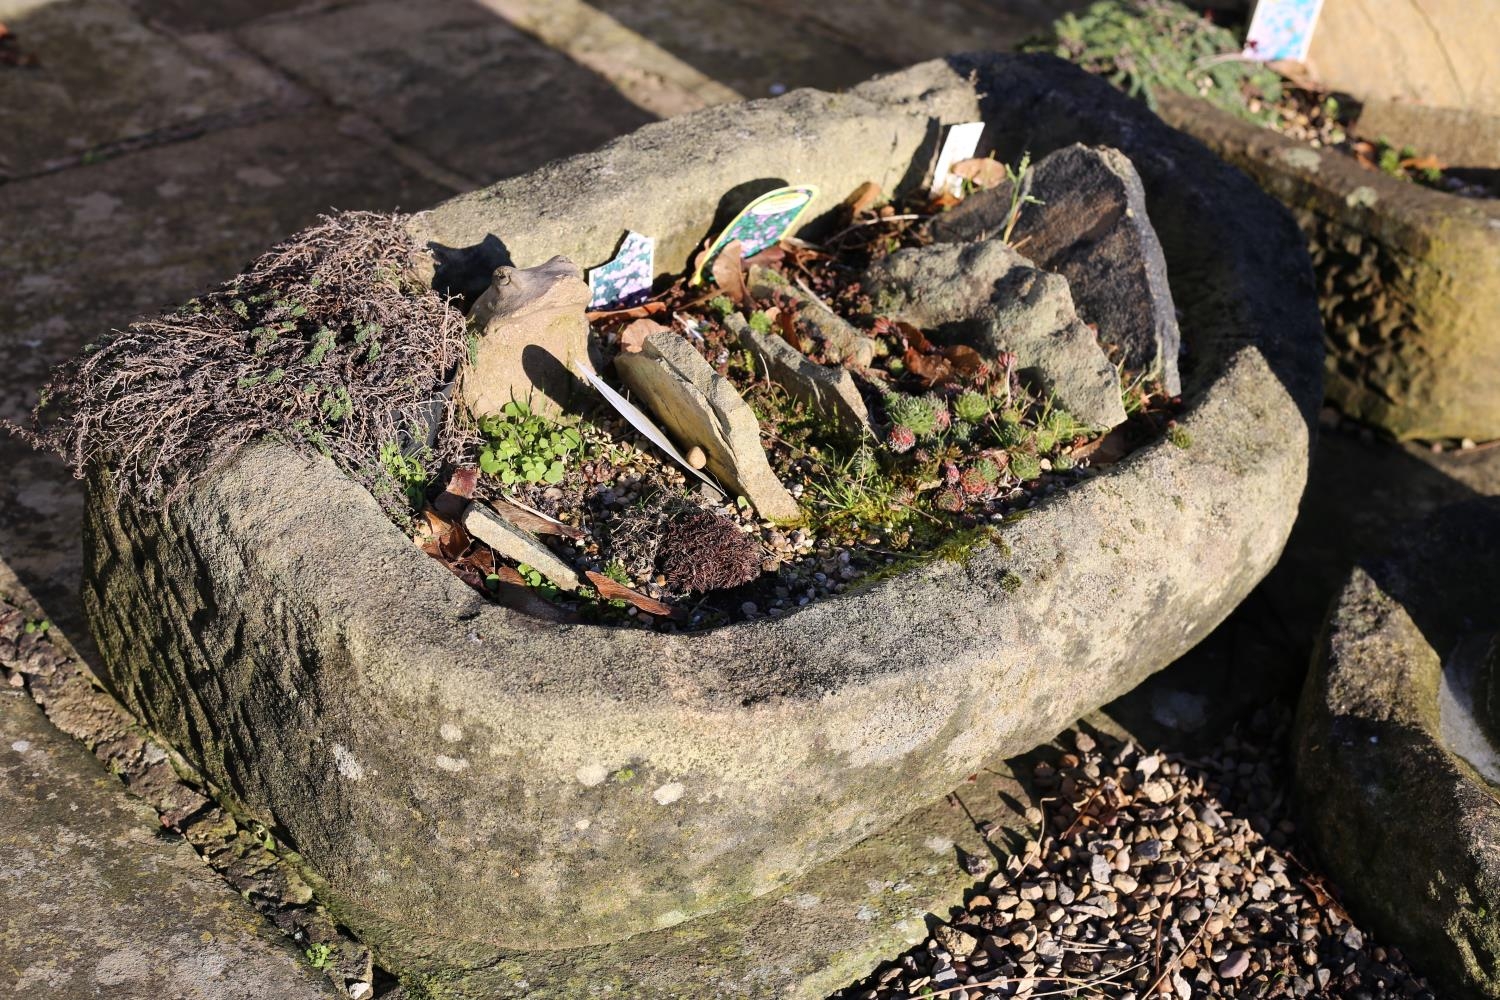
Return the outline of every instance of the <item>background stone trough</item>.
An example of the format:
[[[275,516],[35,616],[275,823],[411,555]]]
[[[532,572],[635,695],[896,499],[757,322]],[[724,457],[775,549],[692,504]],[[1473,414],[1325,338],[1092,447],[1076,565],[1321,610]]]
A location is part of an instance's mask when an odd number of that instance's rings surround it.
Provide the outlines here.
[[[411,223],[433,247],[436,282],[472,293],[498,264],[535,265],[559,253],[587,265],[608,259],[624,229],[655,235],[660,268],[680,270],[701,239],[753,193],[790,181],[819,184],[818,218],[865,180],[894,192],[922,181],[945,125],[983,117],[999,157],[1011,162],[1077,142],[1114,145],[1134,161],[1163,247],[1184,341],[1182,433],[1049,500],[962,554],[788,615],[690,635],[549,624],[484,601],[408,541],[359,485],[272,442],[254,446],[159,515],[119,505],[104,481],[92,482],[86,536],[86,608],[111,684],[137,714],[174,743],[238,812],[258,818],[296,850],[321,898],[403,977],[464,996],[569,996],[568,975],[622,948],[640,954],[675,934],[690,952],[795,878],[807,878],[996,758],[1028,749],[1174,659],[1216,626],[1270,568],[1287,538],[1305,480],[1322,367],[1316,308],[1303,242],[1293,222],[1248,180],[1102,82],[1049,58],[972,56],[922,64],[839,95],[808,91],[652,124],[602,149],[444,203]],[[864,944],[886,945],[910,917],[872,910]],[[751,964],[724,995],[754,995],[765,975]]]
[[[1496,862],[1500,826],[1500,772],[1497,768],[1500,611],[1494,603],[1500,588],[1500,499],[1484,498],[1447,507],[1405,532],[1405,540],[1389,557],[1357,566],[1335,603],[1303,695],[1297,734],[1297,788],[1312,840],[1354,909],[1413,954],[1457,995],[1500,996],[1500,923],[1500,862]]]

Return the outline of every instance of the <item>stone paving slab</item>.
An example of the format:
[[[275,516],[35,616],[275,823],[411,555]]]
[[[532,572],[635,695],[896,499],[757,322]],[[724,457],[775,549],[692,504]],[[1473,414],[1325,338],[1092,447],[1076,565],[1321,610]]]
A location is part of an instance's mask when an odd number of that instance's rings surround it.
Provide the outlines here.
[[[0,995],[37,1000],[103,995],[116,1000],[294,1000],[336,995],[289,947],[268,937],[260,918],[174,835],[164,834],[152,809],[129,798],[110,774],[79,745],[53,728],[22,691],[0,692],[0,870]]]
[[[319,111],[217,132],[188,143],[177,143],[54,174],[0,185],[0,274],[7,276],[0,300],[0,416],[18,420],[32,403],[49,370],[111,327],[185,298],[238,272],[253,256],[331,208],[425,208],[450,190],[397,163],[378,148],[340,133],[343,118]],[[82,492],[58,459],[33,452],[15,438],[0,436],[0,552],[60,623],[76,625]]]
[[[654,118],[623,97],[603,79],[508,24],[505,20],[471,0],[433,0],[418,4],[397,0],[381,1],[254,23],[237,34],[241,41],[264,58],[341,105],[360,109],[404,142],[479,184],[532,169],[551,159],[591,149]]]
[[[0,71],[0,178],[23,176],[69,164],[91,150],[212,116],[244,111],[276,96],[262,81],[254,83],[140,21],[125,4],[114,0],[0,0],[0,20],[16,34],[19,48],[38,57],[39,67]]]

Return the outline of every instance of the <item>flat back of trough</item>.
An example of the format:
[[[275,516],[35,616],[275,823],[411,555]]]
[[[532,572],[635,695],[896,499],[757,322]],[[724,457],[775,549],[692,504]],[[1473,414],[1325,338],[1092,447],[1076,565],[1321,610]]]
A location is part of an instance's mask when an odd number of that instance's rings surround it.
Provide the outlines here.
[[[454,957],[583,945],[669,925],[752,898],[944,793],[994,755],[1024,751],[1178,656],[1213,628],[1270,568],[1287,536],[1304,483],[1312,413],[1320,397],[1319,327],[1302,239],[1289,218],[1246,179],[1108,87],[1055,60],[985,56],[926,63],[837,96],[807,91],[653,124],[604,148],[443,204],[412,222],[422,237],[440,246],[444,281],[486,271],[501,250],[522,267],[562,252],[589,266],[609,257],[625,227],[657,236],[663,269],[679,268],[711,226],[726,191],[785,181],[820,184],[822,213],[866,179],[892,190],[924,173],[943,124],[985,116],[1005,156],[1083,141],[1121,147],[1142,173],[1184,321],[1189,448],[1160,442],[1029,512],[995,543],[788,615],[692,635],[546,624],[484,601],[404,539],[357,484],[276,444],[258,444],[160,517],[121,507],[97,479],[89,511],[87,605],[112,684],[138,713],[185,752],[239,808],[263,819],[297,848],[340,916],[388,949]]]

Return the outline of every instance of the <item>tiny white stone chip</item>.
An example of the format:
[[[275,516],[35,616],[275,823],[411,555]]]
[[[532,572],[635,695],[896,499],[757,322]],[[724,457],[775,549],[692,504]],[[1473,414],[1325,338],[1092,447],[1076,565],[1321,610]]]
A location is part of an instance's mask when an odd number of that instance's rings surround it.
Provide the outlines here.
[[[672,804],[681,798],[685,791],[685,786],[678,782],[672,782],[657,788],[652,794],[653,799],[660,805],[664,806]]]
[[[439,734],[442,739],[447,742],[460,742],[464,737],[464,732],[460,727],[452,723],[443,723],[440,728]]]
[[[577,779],[587,787],[593,787],[603,783],[608,777],[609,771],[604,765],[595,763],[582,766],[576,772]]]

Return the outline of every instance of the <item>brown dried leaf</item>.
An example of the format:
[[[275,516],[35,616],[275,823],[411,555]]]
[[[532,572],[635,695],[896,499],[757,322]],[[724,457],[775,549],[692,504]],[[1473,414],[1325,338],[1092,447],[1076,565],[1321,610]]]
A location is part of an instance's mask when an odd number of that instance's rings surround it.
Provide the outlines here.
[[[672,607],[641,594],[600,573],[593,571],[586,571],[586,577],[603,598],[611,600],[625,600],[645,612],[654,616],[669,617],[675,612]]]
[[[422,517],[414,536],[414,541],[423,551],[432,556],[451,561],[457,560],[467,550],[472,540],[465,529],[461,525],[449,520],[430,506],[422,511]]]
[[[984,358],[974,349],[965,345],[949,345],[942,347],[940,353],[951,365],[954,371],[961,375],[971,377],[981,374],[985,367]]]
[[[592,311],[586,313],[586,319],[590,322],[616,317],[631,318],[639,318],[659,314],[667,310],[667,305],[664,301],[654,300],[630,308],[613,310]]]
[[[479,473],[478,467],[468,466],[455,470],[443,492],[432,501],[432,507],[442,517],[456,521],[460,519],[477,484]]]
[[[619,343],[621,351],[628,353],[638,353],[642,348],[646,338],[655,333],[667,331],[669,328],[652,319],[643,317],[632,321],[623,328],[619,335]]]
[[[712,263],[712,277],[722,292],[726,295],[737,305],[742,306],[748,299],[743,259],[743,247],[740,241],[734,240],[724,246]]]
[[[989,156],[956,162],[950,169],[952,175],[968,180],[977,188],[984,189],[996,187],[1005,181],[1006,175],[1003,164]]]
[[[856,216],[874,207],[882,195],[882,187],[877,183],[870,180],[860,185],[846,198],[844,203],[848,208],[852,216]]]
[[[550,534],[572,539],[584,537],[584,532],[576,527],[519,506],[497,497],[490,505],[494,512],[525,531],[536,534]]]
[[[931,386],[951,380],[953,376],[953,368],[947,359],[940,354],[923,354],[909,347],[903,359],[909,371]]]

